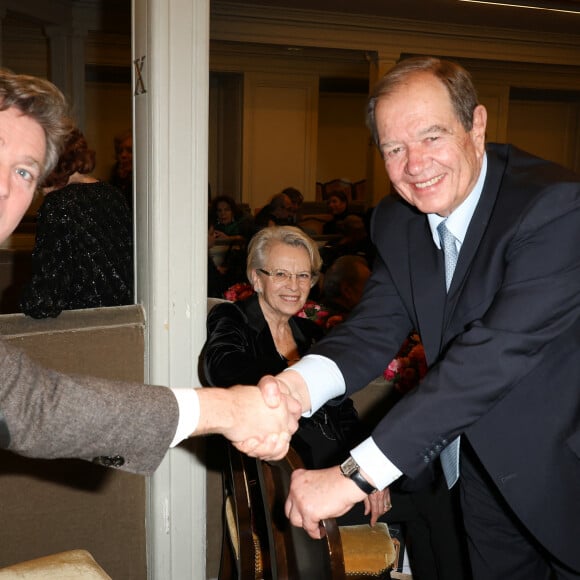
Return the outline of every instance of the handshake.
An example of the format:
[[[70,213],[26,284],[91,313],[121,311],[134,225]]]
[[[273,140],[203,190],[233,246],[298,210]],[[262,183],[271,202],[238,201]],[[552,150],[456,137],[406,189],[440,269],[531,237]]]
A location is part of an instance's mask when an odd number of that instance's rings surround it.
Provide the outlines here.
[[[213,388],[199,389],[200,415],[198,426],[194,435],[213,433],[220,433],[232,442],[236,448],[250,456],[268,460],[279,460],[287,454],[291,437],[298,428],[298,422],[303,412],[310,407],[305,384],[298,373],[291,371],[284,373],[284,378],[268,376],[262,378],[257,386],[244,386],[238,385],[227,389]]]
[[[227,437],[238,450],[251,456],[266,460],[277,460],[283,458],[288,450],[291,437],[298,427],[298,422],[303,412],[312,408],[307,386],[301,375],[296,370],[288,370],[276,376],[264,376],[256,386],[237,386],[226,389],[200,389],[200,421],[195,434],[219,433]],[[322,519],[343,515],[358,502],[364,502],[364,513],[370,516],[370,522],[373,526],[379,517],[391,508],[389,490],[385,489],[371,494],[361,490],[352,480],[343,476],[338,465],[330,468],[314,470],[297,469],[293,473],[288,497],[285,503],[285,513],[292,525],[303,528],[313,538],[321,538],[324,533],[319,525]],[[366,480],[375,485],[367,476]]]

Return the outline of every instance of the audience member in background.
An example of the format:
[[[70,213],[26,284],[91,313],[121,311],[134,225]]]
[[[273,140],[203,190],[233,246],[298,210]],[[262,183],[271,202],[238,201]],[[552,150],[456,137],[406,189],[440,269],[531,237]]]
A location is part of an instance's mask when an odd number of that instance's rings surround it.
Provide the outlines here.
[[[247,249],[247,244],[253,233],[253,221],[249,215],[245,215],[233,198],[225,195],[220,195],[213,199],[210,206],[209,223],[213,224],[216,243],[227,246],[220,264],[221,272],[226,274],[230,284],[246,281],[245,272]]]
[[[231,284],[236,282],[230,279],[227,267],[223,266],[224,265],[217,266],[212,257],[210,251],[215,245],[215,229],[213,223],[208,220],[208,249],[207,284],[207,293],[208,297],[223,298],[224,293]]]
[[[340,225],[350,213],[347,195],[342,191],[334,191],[328,194],[327,203],[328,209],[332,216],[332,219],[324,224],[323,229],[323,235],[331,235],[340,234]]]
[[[350,313],[360,300],[366,283],[371,273],[368,263],[363,257],[354,255],[346,255],[338,258],[324,274],[322,288],[322,302],[329,313],[328,320],[332,325]],[[334,316],[338,317],[333,323],[332,320]]]
[[[38,212],[35,244],[32,255],[32,279],[24,290],[20,305],[22,312],[35,318],[55,317],[65,310],[129,304],[133,302],[133,236],[130,210],[118,189],[93,177],[91,173],[95,165],[95,152],[89,148],[86,139],[75,127],[69,134],[63,151],[54,170],[43,182],[44,200]]]
[[[292,399],[267,396],[269,407],[265,406],[260,391],[251,387],[238,387],[227,390],[215,389],[170,388],[136,383],[120,383],[92,377],[70,376],[43,368],[5,341],[0,339],[0,448],[26,456],[46,459],[61,458],[79,458],[132,472],[150,474],[156,469],[168,449],[189,436],[220,433],[236,442],[251,440],[252,451],[264,458],[282,458],[287,451],[289,435],[296,430],[300,406]],[[0,181],[0,242],[5,242],[15,229],[30,205],[37,188],[56,165],[63,143],[70,131],[66,102],[61,92],[51,83],[45,80],[0,69],[0,174],[5,177]]]
[[[133,139],[132,130],[129,129],[114,137],[115,162],[109,182],[121,191],[126,201],[129,208],[133,211]]]
[[[212,200],[210,206],[210,221],[214,226],[216,239],[228,241],[241,246],[245,247],[252,234],[252,221],[250,216],[246,216],[243,211],[231,196],[221,195]]]
[[[299,213],[301,208],[304,201],[304,197],[302,193],[297,189],[293,187],[288,187],[283,189],[281,193],[285,194],[290,198],[291,204],[289,211],[289,216],[287,220],[288,225],[296,225],[299,219]]]
[[[277,225],[287,225],[292,206],[292,202],[289,196],[284,193],[279,193],[272,197],[271,201],[259,211],[255,218],[255,225],[256,231],[266,227]]]
[[[322,248],[321,253],[323,260],[323,272],[332,265],[337,258],[347,255],[357,255],[364,258],[369,266],[372,267],[375,255],[375,248],[369,237],[362,217],[356,214],[350,214],[338,225],[337,234],[342,235],[338,240],[330,241]]]
[[[289,226],[274,226],[262,230],[253,237],[249,245],[247,275],[256,292],[244,301],[219,304],[210,311],[207,322],[207,340],[202,352],[203,384],[226,387],[238,384],[256,383],[262,376],[280,372],[300,359],[322,335],[322,330],[311,320],[296,315],[304,306],[311,288],[318,279],[321,261],[316,244],[300,229]],[[300,419],[299,428],[291,442],[307,466],[325,467],[335,460],[343,458],[357,427],[357,417],[351,400],[347,399],[343,404],[336,406],[325,405],[313,417]],[[365,503],[366,513],[372,508],[373,518],[385,513],[385,503],[389,504],[388,493],[370,497],[371,503]]]

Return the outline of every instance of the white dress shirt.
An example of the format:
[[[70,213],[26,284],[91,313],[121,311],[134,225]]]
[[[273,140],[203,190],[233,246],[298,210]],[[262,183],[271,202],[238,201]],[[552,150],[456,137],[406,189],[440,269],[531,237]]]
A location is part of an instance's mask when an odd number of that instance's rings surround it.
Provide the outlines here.
[[[196,389],[188,388],[180,388],[182,389],[171,388],[172,391],[176,397],[179,411],[179,419],[177,429],[170,447],[174,447],[182,441],[190,436],[196,429],[198,425],[200,416],[200,407],[198,394]]]

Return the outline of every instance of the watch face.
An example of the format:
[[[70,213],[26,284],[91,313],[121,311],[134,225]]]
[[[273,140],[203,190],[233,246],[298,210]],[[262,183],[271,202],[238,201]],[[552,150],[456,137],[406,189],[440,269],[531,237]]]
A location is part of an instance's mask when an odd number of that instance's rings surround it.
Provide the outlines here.
[[[347,477],[351,477],[353,473],[359,472],[359,467],[356,462],[351,456],[346,461],[341,464],[340,468],[343,475]]]

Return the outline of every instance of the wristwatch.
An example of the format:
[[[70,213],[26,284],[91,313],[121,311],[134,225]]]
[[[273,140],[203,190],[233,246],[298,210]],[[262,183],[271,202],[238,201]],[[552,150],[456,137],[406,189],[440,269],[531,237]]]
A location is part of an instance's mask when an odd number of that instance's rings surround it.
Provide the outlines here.
[[[359,488],[367,494],[375,493],[378,490],[370,484],[360,473],[360,468],[353,457],[351,456],[339,466],[342,474],[342,475],[354,481]]]

